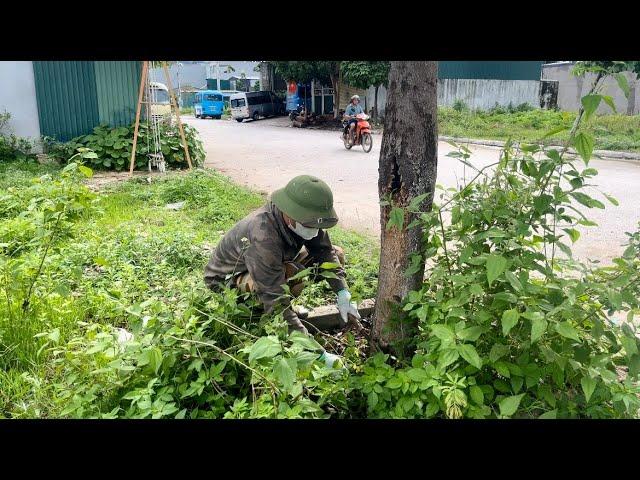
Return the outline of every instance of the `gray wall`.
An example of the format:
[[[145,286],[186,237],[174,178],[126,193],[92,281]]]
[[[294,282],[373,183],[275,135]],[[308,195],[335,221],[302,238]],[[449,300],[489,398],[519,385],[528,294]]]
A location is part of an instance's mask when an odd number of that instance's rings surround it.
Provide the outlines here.
[[[39,141],[40,135],[39,120],[35,89],[33,66],[31,61],[0,61],[0,112],[8,111],[11,115],[6,133]]]
[[[505,80],[483,79],[438,79],[438,105],[445,106],[451,106],[459,99],[464,101],[470,108],[487,110],[496,105],[507,106],[510,102],[515,106],[526,103],[538,108],[540,104],[540,82],[533,80]],[[378,92],[378,110],[383,116],[386,100],[386,87],[380,86]],[[373,108],[375,88],[371,86],[367,91],[366,101],[367,109]]]
[[[559,81],[558,100],[558,106],[561,110],[570,111],[577,111],[581,103],[581,97],[587,94],[595,78],[595,74],[587,74],[582,77],[576,77],[571,74],[574,62],[558,62],[543,66],[543,79],[550,79]],[[630,87],[630,94],[628,100],[613,77],[607,77],[603,82],[603,94],[612,96],[618,113],[631,115],[640,113],[640,92],[637,93],[639,82],[632,73],[625,73]],[[596,113],[612,113],[612,109],[603,102]]]

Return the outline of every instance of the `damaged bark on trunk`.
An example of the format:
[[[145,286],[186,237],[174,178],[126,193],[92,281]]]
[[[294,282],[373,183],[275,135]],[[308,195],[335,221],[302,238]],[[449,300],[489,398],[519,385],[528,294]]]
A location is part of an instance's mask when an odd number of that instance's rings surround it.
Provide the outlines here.
[[[421,253],[422,232],[420,228],[405,229],[417,216],[405,211],[403,229],[395,227],[386,230],[393,207],[407,208],[413,198],[426,193],[430,193],[420,206],[422,212],[431,208],[435,186],[437,167],[437,62],[391,62],[391,66],[384,122],[384,131],[379,162],[379,199],[389,201],[391,205],[381,205],[381,247],[378,288],[371,338],[373,349],[398,351],[415,330],[415,323],[402,318],[402,314],[397,307],[410,291],[419,289],[424,277],[424,258],[417,273],[409,276],[404,275],[411,262],[411,255]]]

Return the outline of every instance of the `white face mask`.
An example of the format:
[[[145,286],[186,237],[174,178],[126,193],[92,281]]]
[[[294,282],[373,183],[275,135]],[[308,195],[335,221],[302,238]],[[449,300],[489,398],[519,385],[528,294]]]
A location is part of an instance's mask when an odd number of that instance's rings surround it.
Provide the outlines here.
[[[319,232],[319,229],[315,228],[306,227],[296,221],[296,226],[294,227],[288,224],[289,228],[302,238],[306,240],[310,240],[317,236]]]

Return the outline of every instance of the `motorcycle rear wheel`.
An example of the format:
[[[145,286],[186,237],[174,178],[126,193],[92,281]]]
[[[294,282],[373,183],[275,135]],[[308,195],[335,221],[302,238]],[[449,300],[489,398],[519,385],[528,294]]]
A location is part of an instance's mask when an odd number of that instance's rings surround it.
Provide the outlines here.
[[[365,153],[369,153],[371,151],[373,144],[372,138],[370,133],[364,133],[362,134],[361,143],[362,147]]]

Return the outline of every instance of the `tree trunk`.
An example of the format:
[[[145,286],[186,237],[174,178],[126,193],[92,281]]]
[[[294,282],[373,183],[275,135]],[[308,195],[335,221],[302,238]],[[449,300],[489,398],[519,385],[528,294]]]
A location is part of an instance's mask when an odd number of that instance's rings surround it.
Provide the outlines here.
[[[430,193],[419,207],[424,211],[431,209],[435,187],[437,164],[437,62],[391,62],[383,134],[379,164],[379,178],[378,187],[380,200],[390,200],[392,205],[381,205],[381,248],[378,287],[372,332],[372,348],[398,352],[403,350],[405,341],[409,341],[416,325],[404,318],[397,307],[409,291],[419,289],[424,277],[424,259],[418,272],[409,276],[404,275],[411,262],[411,255],[421,253],[422,230],[418,228],[405,229],[417,216],[405,211],[403,229],[386,228],[393,207],[407,207],[413,198],[422,194]]]

